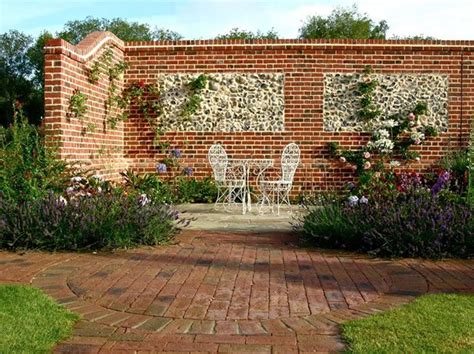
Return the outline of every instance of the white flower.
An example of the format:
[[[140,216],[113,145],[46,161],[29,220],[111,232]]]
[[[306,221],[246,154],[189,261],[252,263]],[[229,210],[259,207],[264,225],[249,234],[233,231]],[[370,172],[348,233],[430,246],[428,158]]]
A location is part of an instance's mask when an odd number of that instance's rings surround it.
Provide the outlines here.
[[[390,167],[399,167],[401,164],[399,161],[393,160],[391,161],[390,162]]]
[[[57,204],[62,206],[66,206],[67,205],[67,201],[63,196],[59,196],[57,200]]]
[[[389,138],[390,135],[388,130],[384,129],[380,129],[374,132],[374,136],[376,139],[380,139]]]
[[[340,162],[345,163],[346,162],[346,158],[342,156],[339,158]]]
[[[420,157],[416,157],[415,159],[416,161],[420,161],[421,160]]]
[[[416,144],[420,144],[425,138],[425,137],[424,133],[415,131],[411,133],[410,138]]]
[[[398,122],[392,119],[388,119],[390,120],[387,120],[383,122],[383,126],[387,128],[392,128],[398,126]]]
[[[348,202],[350,206],[353,206],[357,204],[359,200],[359,198],[358,197],[354,195],[355,196],[349,196],[348,198]]]
[[[144,206],[149,203],[150,203],[151,200],[150,200],[146,194],[141,194],[138,199],[139,205],[143,207]]]
[[[366,169],[370,169],[371,165],[372,164],[368,161],[367,160],[364,164],[363,168],[364,166],[364,169],[368,170]]]
[[[78,183],[82,181],[83,179],[84,178],[80,176],[76,176],[71,178],[71,182],[76,183]]]
[[[381,153],[391,153],[394,147],[394,143],[389,139],[385,138],[380,139],[374,141],[370,141],[367,145],[369,149],[378,151]]]
[[[68,194],[72,194],[74,192],[75,188],[73,187],[69,187],[66,189],[66,193]]]
[[[103,177],[101,175],[97,174],[93,175],[91,178],[96,180],[98,181],[102,181]]]
[[[362,196],[359,201],[360,204],[368,204],[368,198],[367,198],[364,196]]]

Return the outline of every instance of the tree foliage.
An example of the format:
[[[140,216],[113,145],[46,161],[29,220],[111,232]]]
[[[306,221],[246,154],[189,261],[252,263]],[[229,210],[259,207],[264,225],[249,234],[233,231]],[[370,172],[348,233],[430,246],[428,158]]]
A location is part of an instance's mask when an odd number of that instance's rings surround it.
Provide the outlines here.
[[[225,34],[218,35],[215,39],[246,39],[250,40],[261,39],[279,39],[278,34],[273,28],[265,33],[260,31],[254,32],[241,29],[235,27]]]
[[[39,124],[44,114],[44,104],[43,100],[44,86],[44,53],[43,49],[46,43],[50,38],[57,37],[62,38],[74,44],[79,43],[85,36],[94,31],[110,31],[125,41],[176,40],[182,38],[177,32],[160,28],[152,28],[147,24],[141,24],[137,22],[129,22],[123,19],[115,18],[110,20],[87,17],[86,19],[67,22],[63,30],[53,35],[48,32],[41,33],[36,39],[30,36],[15,30],[0,34],[0,125],[5,126],[13,122],[14,105],[16,101],[21,102],[24,111],[31,123]]]
[[[331,14],[327,17],[323,17],[318,15],[309,17],[300,29],[300,38],[309,39],[317,38],[330,39],[385,39],[388,28],[388,24],[383,20],[378,23],[376,23],[365,14],[359,13],[356,4],[348,8],[339,7],[333,10]]]
[[[1,125],[9,125],[12,121],[15,101],[22,102],[24,110],[33,123],[38,123],[44,114],[43,98],[44,64],[43,48],[46,40],[51,37],[51,34],[44,32],[35,40],[30,36],[24,34],[18,31],[12,30],[8,32],[0,35],[0,121]]]
[[[68,21],[65,25],[63,30],[58,33],[58,37],[62,38],[73,44],[79,43],[82,39],[90,33],[96,31],[107,31],[111,32],[124,41],[142,41],[165,40],[177,40],[182,38],[182,36],[176,32],[170,30],[159,28],[151,28],[150,25],[136,22],[129,22],[121,18],[107,19],[101,18],[88,17],[83,20]]]

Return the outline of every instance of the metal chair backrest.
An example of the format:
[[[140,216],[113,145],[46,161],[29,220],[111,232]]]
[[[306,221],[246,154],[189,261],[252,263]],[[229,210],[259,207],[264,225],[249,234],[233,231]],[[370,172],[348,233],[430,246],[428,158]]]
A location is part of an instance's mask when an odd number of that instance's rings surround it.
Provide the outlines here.
[[[215,144],[210,147],[208,154],[208,160],[210,164],[213,171],[214,178],[217,182],[221,182],[225,181],[226,177],[226,172],[228,163],[228,159],[227,154],[224,148],[219,144]]]
[[[281,167],[282,171],[281,178],[284,182],[292,183],[295,173],[300,161],[300,149],[298,145],[294,143],[289,143],[284,149],[281,156]]]

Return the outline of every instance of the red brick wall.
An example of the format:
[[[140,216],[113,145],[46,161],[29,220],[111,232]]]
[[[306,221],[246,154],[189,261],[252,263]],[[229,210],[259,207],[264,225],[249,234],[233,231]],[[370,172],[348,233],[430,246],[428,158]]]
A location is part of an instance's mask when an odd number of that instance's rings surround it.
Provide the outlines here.
[[[330,141],[337,141],[347,148],[357,148],[368,140],[368,134],[324,132],[323,127],[323,73],[328,72],[361,72],[365,65],[371,65],[377,73],[439,73],[449,75],[449,130],[438,137],[425,143],[420,149],[422,161],[409,165],[418,170],[424,170],[428,168],[447,152],[466,145],[469,127],[474,115],[474,41],[433,41],[425,42],[407,41],[299,40],[257,41],[253,42],[212,40],[208,41],[148,42],[125,42],[123,49],[124,60],[131,64],[125,75],[125,84],[143,80],[147,83],[154,83],[158,74],[170,73],[261,72],[283,72],[285,76],[285,132],[241,132],[231,133],[195,132],[169,132],[162,138],[183,150],[183,165],[193,167],[197,176],[204,176],[210,174],[206,156],[209,146],[215,142],[222,142],[231,157],[264,157],[278,159],[283,147],[290,142],[297,142],[302,150],[302,163],[296,174],[296,190],[303,189],[307,190],[331,187],[351,178],[352,172],[348,166],[342,165],[329,158],[325,145]],[[154,171],[156,163],[163,157],[152,144],[153,134],[136,111],[123,126],[123,158],[130,166],[138,171]],[[61,141],[70,153],[88,145],[69,134],[77,127],[61,118]],[[74,59],[63,53],[66,42],[55,42],[54,55],[48,48],[46,74],[51,76],[52,62],[59,61],[62,66],[69,66]],[[63,100],[70,94],[72,84],[63,73],[56,86],[47,83],[46,88],[53,94],[55,86]],[[63,116],[65,112],[56,110],[54,105],[48,104],[46,122],[54,122],[53,117]],[[119,144],[120,136],[117,130],[110,144]]]
[[[50,140],[58,144],[60,157],[76,162],[78,167],[100,174],[107,178],[118,178],[118,172],[128,167],[128,162],[124,157],[124,136],[123,123],[118,124],[113,130],[107,122],[105,105],[108,95],[109,76],[102,74],[97,84],[89,82],[87,69],[103,52],[107,47],[112,49],[114,63],[123,60],[124,54],[124,46],[122,41],[110,33],[100,32],[93,32],[76,47],[60,39],[51,40],[45,48],[45,129]],[[70,99],[75,89],[78,89],[87,96],[87,111],[83,120],[71,116],[70,105]],[[87,124],[94,124],[96,128],[92,131],[86,131]],[[123,79],[117,85],[123,89]]]

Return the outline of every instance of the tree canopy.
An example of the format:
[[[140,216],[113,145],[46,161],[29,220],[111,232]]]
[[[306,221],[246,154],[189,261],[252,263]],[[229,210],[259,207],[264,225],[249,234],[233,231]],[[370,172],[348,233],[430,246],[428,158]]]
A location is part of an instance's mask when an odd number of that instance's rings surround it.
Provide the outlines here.
[[[16,100],[22,102],[25,112],[33,123],[38,123],[44,114],[43,98],[44,60],[43,48],[46,40],[52,35],[44,31],[35,41],[32,37],[14,30],[8,32],[0,35],[0,109],[1,125],[9,124],[12,120],[13,114],[13,106]]]
[[[48,32],[41,33],[36,39],[30,36],[15,30],[0,34],[0,125],[8,125],[13,120],[13,107],[16,101],[21,102],[26,115],[32,123],[39,123],[44,115],[43,89],[44,83],[44,53],[43,49],[48,39],[53,38],[52,34]],[[182,38],[178,33],[167,29],[157,28],[152,28],[147,24],[141,24],[137,22],[129,22],[123,19],[115,18],[110,20],[87,17],[86,19],[67,22],[62,30],[56,33],[54,37],[62,38],[74,44],[78,43],[92,31],[110,31],[122,40],[127,41],[175,40]]]
[[[277,33],[273,28],[265,33],[260,31],[254,32],[241,29],[236,27],[232,29],[227,33],[217,36],[216,39],[247,39],[251,40],[258,39],[277,39],[279,38]]]
[[[309,39],[317,38],[330,39],[385,39],[387,31],[389,27],[386,21],[383,20],[377,23],[370,19],[367,14],[360,14],[356,5],[351,6],[353,7],[347,8],[339,7],[333,10],[331,14],[327,17],[323,17],[318,15],[309,17],[300,29],[300,38]]]
[[[22,103],[26,114],[32,123],[39,123],[44,113],[43,97],[44,65],[44,56],[43,49],[46,42],[53,34],[44,31],[36,38],[14,30],[0,34],[0,124],[5,125],[11,122],[13,115],[13,106],[16,100]],[[327,17],[315,15],[308,18],[299,31],[299,38],[320,38],[385,39],[388,28],[386,21],[375,22],[365,14],[361,14],[355,5],[349,8],[337,8]],[[74,44],[79,43],[85,36],[94,31],[110,31],[122,40],[127,41],[176,40],[183,38],[180,34],[172,30],[155,27],[145,23],[132,22],[119,18],[108,19],[88,17],[84,19],[67,22],[62,30],[54,34],[55,37],[62,38]],[[219,35],[215,39],[279,39],[278,33],[273,29],[263,32],[259,30],[255,32],[235,27],[227,33]],[[394,37],[406,39],[434,39],[426,36],[416,35],[411,37]]]
[[[76,44],[80,42],[85,36],[94,31],[107,31],[111,32],[124,41],[142,41],[165,40],[177,40],[182,38],[182,36],[176,32],[170,30],[154,27],[153,29],[150,25],[136,22],[129,22],[120,18],[109,19],[88,17],[83,20],[68,21],[65,25],[63,30],[58,32],[57,36],[66,40],[71,43]]]

